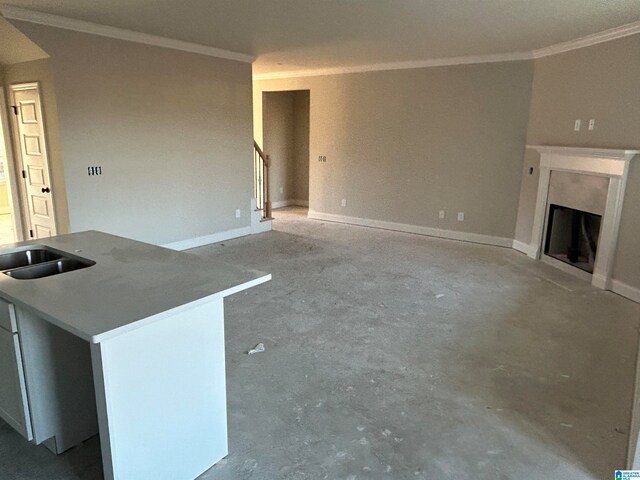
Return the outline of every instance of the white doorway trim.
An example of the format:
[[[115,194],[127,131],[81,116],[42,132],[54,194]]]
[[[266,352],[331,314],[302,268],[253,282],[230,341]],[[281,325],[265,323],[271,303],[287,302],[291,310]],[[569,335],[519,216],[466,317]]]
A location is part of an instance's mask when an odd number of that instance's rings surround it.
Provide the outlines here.
[[[7,167],[6,176],[12,210],[12,219],[16,241],[21,241],[25,240],[20,195],[20,189],[18,183],[18,172],[13,151],[13,142],[11,136],[11,126],[8,118],[9,114],[8,106],[6,102],[6,93],[4,87],[0,85],[0,115],[1,129],[3,136],[6,163]]]
[[[600,176],[609,178],[609,185],[594,268],[591,283],[597,288],[610,290],[614,256],[617,243],[622,207],[630,162],[633,157],[640,153],[640,150],[586,148],[528,145],[527,147],[540,152],[540,172],[532,233],[532,240],[528,250],[528,256],[535,259],[541,259],[543,235],[545,229],[548,206],[548,196],[551,171],[561,171]]]

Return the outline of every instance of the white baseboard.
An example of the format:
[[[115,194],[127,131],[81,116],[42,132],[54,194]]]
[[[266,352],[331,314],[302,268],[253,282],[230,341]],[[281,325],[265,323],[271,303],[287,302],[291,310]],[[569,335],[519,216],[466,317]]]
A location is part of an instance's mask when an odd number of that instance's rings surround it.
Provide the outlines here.
[[[381,229],[403,232],[435,237],[503,247],[512,247],[514,239],[473,233],[454,231],[422,226],[369,219],[357,217],[352,217],[319,212],[310,209],[308,213],[308,218],[318,220],[349,224]]]
[[[306,207],[310,206],[308,200],[304,200],[288,199],[290,200],[285,200],[274,202],[272,202],[272,209],[276,209],[285,207],[290,206],[301,206]]]
[[[537,247],[534,245],[528,244],[514,239],[513,241],[512,248],[522,253],[523,253],[531,258],[537,258]]]
[[[631,300],[635,302],[640,303],[640,288],[633,287],[615,279],[611,281],[611,290],[615,293]]]
[[[203,236],[170,243],[163,245],[163,247],[181,251],[220,242],[235,238],[250,235],[252,232],[250,226],[234,229]]]

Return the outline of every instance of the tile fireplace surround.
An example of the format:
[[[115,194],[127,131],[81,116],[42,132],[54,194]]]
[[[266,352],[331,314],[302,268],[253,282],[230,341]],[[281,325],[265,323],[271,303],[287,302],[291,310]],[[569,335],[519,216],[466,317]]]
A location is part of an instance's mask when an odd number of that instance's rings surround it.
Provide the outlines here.
[[[631,159],[640,152],[635,150],[588,148],[530,145],[526,147],[540,152],[540,172],[531,239],[531,244],[516,248],[534,259],[540,259],[543,251],[543,237],[549,208],[548,199],[551,171],[560,171],[605,177],[609,179],[609,184],[593,274],[591,276],[592,285],[601,289],[612,290],[612,272],[627,178]]]

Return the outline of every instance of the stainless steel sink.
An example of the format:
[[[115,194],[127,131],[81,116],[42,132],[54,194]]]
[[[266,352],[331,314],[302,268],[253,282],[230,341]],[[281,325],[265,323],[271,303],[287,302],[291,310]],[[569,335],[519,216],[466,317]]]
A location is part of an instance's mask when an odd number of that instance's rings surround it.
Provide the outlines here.
[[[83,261],[67,258],[62,258],[62,259],[36,265],[6,271],[5,274],[13,278],[22,280],[27,279],[34,279],[46,277],[62,273],[78,270],[92,266],[96,262]]]
[[[0,254],[0,270],[6,270],[33,265],[55,260],[62,258],[62,255],[43,248],[35,248],[27,250],[13,252],[5,254]]]
[[[60,251],[44,246],[31,246],[26,249],[0,254],[0,270],[6,275],[12,278],[20,280],[28,280],[42,278],[86,268],[96,264],[95,262],[64,252]]]

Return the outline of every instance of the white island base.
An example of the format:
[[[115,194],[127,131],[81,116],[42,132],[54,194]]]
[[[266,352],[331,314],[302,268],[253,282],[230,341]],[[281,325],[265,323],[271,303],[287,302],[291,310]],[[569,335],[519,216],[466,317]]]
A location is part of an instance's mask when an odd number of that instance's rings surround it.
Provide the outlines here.
[[[196,478],[228,454],[225,371],[223,299],[209,301],[205,299],[166,313],[166,318],[91,346],[91,351],[105,479],[168,480],[190,480]]]
[[[8,273],[0,268],[0,417],[28,440],[60,454],[99,432],[105,480],[194,480],[228,454],[223,298],[270,280],[272,275],[93,231],[19,243],[0,251],[0,266],[17,269]],[[74,258],[85,267],[48,276],[29,276],[28,272],[50,272],[52,267]],[[7,260],[20,260],[41,257],[34,265],[7,267]]]

